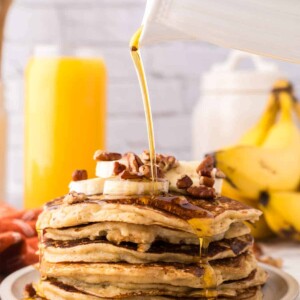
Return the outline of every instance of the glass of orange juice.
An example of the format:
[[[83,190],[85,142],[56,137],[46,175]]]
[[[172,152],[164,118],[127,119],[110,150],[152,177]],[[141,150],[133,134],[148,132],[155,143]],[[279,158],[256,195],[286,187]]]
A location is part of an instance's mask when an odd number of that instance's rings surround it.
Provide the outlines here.
[[[39,48],[34,57],[29,60],[25,76],[25,140],[24,159],[25,163],[24,186],[24,201],[26,208],[38,207],[51,199],[64,194],[68,192],[68,184],[71,180],[72,172],[76,169],[87,169],[90,178],[94,176],[95,164],[92,158],[95,149],[105,149],[106,89],[106,69],[103,59],[92,56],[90,50],[87,56],[81,50],[81,54],[62,55],[61,51],[56,47]]]

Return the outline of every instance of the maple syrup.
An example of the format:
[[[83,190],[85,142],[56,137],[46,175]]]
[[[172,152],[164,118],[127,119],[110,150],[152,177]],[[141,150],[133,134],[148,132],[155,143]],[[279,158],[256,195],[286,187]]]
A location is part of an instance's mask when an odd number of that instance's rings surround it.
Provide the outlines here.
[[[143,100],[147,128],[149,148],[150,159],[151,173],[153,185],[153,190],[155,194],[155,183],[157,179],[156,156],[154,132],[152,116],[150,98],[143,64],[139,49],[139,42],[142,31],[143,28],[141,26],[133,36],[130,42],[130,46],[131,54],[138,77]]]
[[[139,42],[141,35],[143,31],[143,27],[140,27],[131,39],[130,44],[130,48],[131,54],[138,77],[143,100],[145,114],[147,127],[148,138],[150,159],[152,180],[153,184],[153,191],[155,195],[155,183],[157,180],[156,157],[155,144],[154,132],[152,115],[151,110],[151,106],[148,88],[143,64],[139,49]],[[217,289],[216,291],[217,284],[216,275],[213,269],[210,265],[208,261],[207,253],[210,239],[203,236],[204,235],[199,233],[203,231],[203,227],[200,220],[196,218],[192,218],[187,220],[197,235],[199,239],[199,247],[200,255],[199,266],[205,269],[205,273],[204,278],[205,286],[204,290],[205,294],[208,300],[217,299]],[[148,198],[146,202],[154,202],[155,196],[153,195],[152,201]]]

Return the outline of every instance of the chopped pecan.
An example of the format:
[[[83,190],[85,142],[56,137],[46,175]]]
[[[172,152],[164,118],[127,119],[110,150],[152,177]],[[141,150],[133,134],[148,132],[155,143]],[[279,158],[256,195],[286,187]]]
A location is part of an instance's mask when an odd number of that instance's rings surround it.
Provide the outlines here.
[[[209,177],[205,176],[201,176],[200,179],[200,185],[204,185],[208,187],[213,187],[213,186],[215,182],[214,178]]]
[[[158,155],[157,159],[157,163],[159,167],[160,167],[163,172],[166,172],[178,166],[178,162],[174,156],[168,156]]]
[[[200,164],[197,168],[196,171],[200,176],[203,175],[201,176],[211,177],[211,173],[214,168],[214,158],[211,156],[206,156],[205,158]]]
[[[216,197],[216,193],[214,189],[214,188],[207,187],[203,185],[199,186],[192,186],[187,189],[188,194],[189,194],[194,197],[205,199],[213,199]]]
[[[252,250],[254,254],[257,259],[263,255],[264,253],[261,246],[255,242],[254,244],[253,242],[253,245]]]
[[[65,196],[63,200],[63,203],[68,204],[72,204],[82,202],[86,199],[87,199],[87,196],[83,193],[71,192]]]
[[[28,283],[30,284],[26,284],[24,292],[26,298],[31,298],[35,296],[36,294],[36,292],[34,288],[33,287],[32,283]]]
[[[142,154],[141,155],[141,160],[145,163],[149,162],[150,160],[150,154],[148,150],[144,150]]]
[[[108,152],[101,150],[97,150],[93,156],[94,160],[99,161],[111,161],[118,160],[122,158],[122,155],[120,153]]]
[[[156,154],[156,163],[160,169],[164,172],[168,171],[169,170],[178,166],[178,162],[174,156],[167,156],[160,154]],[[150,154],[148,150],[146,150],[142,153],[141,157],[142,161],[146,164],[150,162]]]
[[[183,176],[177,180],[176,185],[178,189],[187,189],[193,185],[193,181],[192,180],[189,176],[185,175]]]
[[[145,177],[149,179],[150,179],[152,175],[151,172],[151,167],[148,165],[143,165],[139,167],[139,173]]]
[[[143,165],[143,163],[139,156],[131,152],[129,152],[124,155],[124,156],[127,161],[128,165],[129,172],[134,173],[138,173],[139,171],[139,167]]]
[[[141,167],[140,165],[139,172],[140,174],[149,179],[153,178],[152,177],[151,166],[149,165],[142,165]],[[154,166],[154,172],[157,178],[164,178],[164,173],[156,166]]]
[[[137,173],[132,173],[127,170],[126,170],[124,171],[120,174],[121,179],[127,180],[130,179],[142,179],[143,177],[144,176]]]
[[[270,256],[263,256],[258,258],[258,261],[264,263],[278,268],[282,268],[283,264],[283,260],[280,258],[274,258]]]
[[[217,169],[216,168],[215,178],[219,178],[223,179],[227,177],[226,176],[221,170]]]
[[[113,173],[114,175],[118,175],[123,172],[126,168],[126,166],[118,162],[115,162],[114,165]]]
[[[72,179],[73,181],[77,181],[86,180],[88,178],[88,174],[86,170],[84,169],[78,170],[80,169],[76,170],[72,173]]]

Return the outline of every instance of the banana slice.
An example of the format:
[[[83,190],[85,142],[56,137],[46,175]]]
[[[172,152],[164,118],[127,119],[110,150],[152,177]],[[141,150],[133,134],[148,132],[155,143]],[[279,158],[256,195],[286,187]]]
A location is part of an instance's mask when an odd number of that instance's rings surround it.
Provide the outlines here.
[[[215,178],[215,181],[213,187],[215,189],[216,193],[220,195],[222,190],[223,180],[222,178]]]
[[[196,170],[200,163],[199,161],[179,161],[179,163],[177,167],[170,170],[165,174],[166,179],[170,182],[170,190],[176,192],[183,193],[183,190],[177,188],[177,180],[181,178],[183,176],[181,175],[186,175],[192,179],[194,185],[198,185],[200,180],[199,174],[196,171]],[[213,186],[216,192],[216,193],[220,194],[221,193],[222,183],[222,179],[220,178],[215,178],[216,170],[214,168],[211,174],[215,181]]]
[[[102,194],[105,180],[104,178],[94,178],[90,179],[77,181],[71,181],[69,185],[70,192],[73,191],[79,193],[83,193],[87,195],[89,195]]]
[[[96,176],[99,177],[104,178],[108,178],[113,176],[115,163],[117,161],[98,161],[96,167]]]
[[[150,181],[127,180],[115,179],[106,179],[104,186],[103,194],[110,195],[144,195],[151,194],[155,188],[155,192],[167,193],[169,189],[169,183],[167,180],[163,180],[153,183]]]

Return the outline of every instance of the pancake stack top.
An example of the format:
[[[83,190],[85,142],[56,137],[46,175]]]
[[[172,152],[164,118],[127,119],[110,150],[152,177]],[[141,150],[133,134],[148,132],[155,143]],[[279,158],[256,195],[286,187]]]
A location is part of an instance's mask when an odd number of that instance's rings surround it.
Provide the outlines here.
[[[151,180],[149,153],[145,152],[140,156],[130,153],[123,155],[97,151],[94,157],[97,161],[96,178],[88,179],[85,170],[74,171],[69,194],[46,204],[37,224],[40,235],[40,266],[41,280],[27,287],[25,299],[84,299],[88,300],[107,299],[147,300],[176,299],[262,299],[261,286],[265,283],[267,276],[264,270],[258,267],[252,249],[253,238],[244,222],[255,222],[262,212],[220,195],[223,174],[214,168],[212,157],[207,157],[202,163],[178,161],[173,157],[160,155],[156,157],[158,181],[154,184]]]

